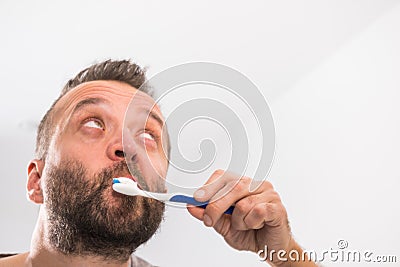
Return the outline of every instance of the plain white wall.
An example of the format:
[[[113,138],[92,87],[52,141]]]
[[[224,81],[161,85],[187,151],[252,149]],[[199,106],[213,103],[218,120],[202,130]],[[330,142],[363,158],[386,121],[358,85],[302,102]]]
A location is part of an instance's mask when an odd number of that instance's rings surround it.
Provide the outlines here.
[[[400,256],[398,243],[400,218],[396,208],[398,203],[400,134],[399,120],[400,78],[398,74],[400,58],[400,7],[397,1],[257,1],[246,4],[229,1],[212,1],[190,2],[168,1],[137,3],[126,1],[70,1],[60,4],[53,1],[1,1],[0,6],[0,75],[2,84],[0,101],[1,145],[0,163],[3,175],[0,192],[1,227],[0,232],[0,252],[22,252],[28,250],[38,208],[27,201],[25,195],[26,165],[33,155],[36,124],[58,94],[65,81],[88,64],[107,58],[131,58],[148,67],[150,76],[179,63],[195,61],[211,61],[231,66],[244,73],[256,83],[269,102],[275,119],[277,144],[276,158],[269,178],[278,190],[288,211],[294,236],[304,247],[318,251],[334,248],[339,239],[348,240],[350,249],[371,250],[376,254]],[[206,228],[181,209],[169,208],[160,231],[154,238],[139,250],[138,254],[153,263],[163,266],[263,266],[255,255],[230,249],[212,230]],[[325,266],[336,266],[340,264],[326,262]]]

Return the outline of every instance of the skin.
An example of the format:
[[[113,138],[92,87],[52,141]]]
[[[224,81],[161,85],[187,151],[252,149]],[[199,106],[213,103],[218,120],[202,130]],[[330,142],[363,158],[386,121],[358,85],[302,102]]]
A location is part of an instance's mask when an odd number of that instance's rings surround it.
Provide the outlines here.
[[[129,266],[129,261],[124,263],[106,262],[95,257],[73,257],[60,254],[46,240],[47,233],[46,208],[43,188],[47,181],[46,172],[46,164],[56,164],[72,158],[84,162],[91,175],[102,169],[126,158],[121,153],[125,147],[128,157],[135,155],[138,167],[146,179],[145,183],[151,191],[160,191],[160,177],[166,177],[168,162],[163,149],[162,138],[153,139],[149,133],[143,131],[143,126],[147,116],[144,110],[151,110],[162,120],[162,115],[159,108],[151,97],[127,84],[115,81],[95,81],[82,84],[69,92],[56,103],[54,117],[55,132],[51,140],[47,156],[44,160],[34,159],[28,164],[28,178],[27,187],[29,200],[41,205],[37,224],[33,234],[30,252],[0,260],[0,266]],[[263,182],[253,191],[249,191],[250,178],[218,170],[208,180],[195,194],[195,198],[200,201],[211,200],[206,209],[195,207],[188,207],[189,213],[209,227],[213,227],[225,240],[230,246],[238,250],[248,250],[256,253],[266,245],[271,249],[298,250],[301,254],[301,249],[291,237],[286,211],[277,193],[269,182]],[[133,96],[135,96],[134,115],[127,122],[129,130],[123,130],[125,112]],[[145,127],[161,137],[163,131],[156,120],[150,118]],[[311,262],[282,262],[274,259],[273,264],[277,266],[316,266]],[[76,112],[76,107],[81,101],[90,98],[102,99],[102,101],[88,105]],[[110,190],[107,199],[110,205],[118,205],[115,199],[122,196]],[[222,214],[233,203],[235,207],[232,216]]]
[[[302,250],[292,237],[288,223],[287,213],[282,203],[278,194],[274,189],[271,183],[267,181],[260,182],[254,190],[250,190],[251,178],[241,176],[222,170],[216,170],[205,184],[195,192],[194,197],[199,201],[210,201],[210,204],[204,209],[198,207],[190,206],[188,208],[189,213],[203,222],[205,226],[214,228],[233,249],[251,251],[258,254],[261,258],[265,255],[258,252],[265,249],[267,245],[269,252],[282,250],[287,252],[296,251],[302,256]],[[307,257],[305,261],[293,261],[285,260],[281,261],[273,252],[266,257],[266,261],[273,266],[289,266],[293,267],[310,266],[316,266],[314,262],[309,261]],[[227,215],[223,212],[233,205],[235,205],[232,215]],[[290,259],[287,253],[286,256],[283,255],[279,258]]]

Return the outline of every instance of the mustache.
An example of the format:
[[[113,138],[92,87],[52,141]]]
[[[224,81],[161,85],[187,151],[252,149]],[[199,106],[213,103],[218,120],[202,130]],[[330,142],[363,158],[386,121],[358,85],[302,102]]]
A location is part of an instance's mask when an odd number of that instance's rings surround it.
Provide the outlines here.
[[[145,190],[149,191],[149,186],[146,181],[143,175],[139,169],[136,163],[131,163],[129,164],[125,161],[119,161],[121,162],[117,162],[110,166],[102,169],[95,176],[99,179],[101,184],[106,184],[110,183],[110,179],[112,182],[112,178],[123,177],[129,174],[135,177],[139,186]]]

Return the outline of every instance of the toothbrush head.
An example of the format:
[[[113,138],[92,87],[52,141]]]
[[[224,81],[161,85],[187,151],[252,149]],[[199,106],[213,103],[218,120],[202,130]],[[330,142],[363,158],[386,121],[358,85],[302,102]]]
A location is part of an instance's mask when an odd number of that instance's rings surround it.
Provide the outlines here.
[[[146,196],[146,195],[138,186],[136,182],[129,178],[123,177],[119,177],[117,178],[113,178],[113,184],[112,186],[113,190],[119,193],[132,196]]]

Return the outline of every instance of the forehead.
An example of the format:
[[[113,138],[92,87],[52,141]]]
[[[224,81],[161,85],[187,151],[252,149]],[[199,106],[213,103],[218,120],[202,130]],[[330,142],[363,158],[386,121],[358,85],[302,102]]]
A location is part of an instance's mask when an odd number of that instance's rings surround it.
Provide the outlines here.
[[[74,108],[82,101],[86,99],[92,99],[96,98],[103,99],[108,103],[125,111],[134,96],[135,105],[139,105],[145,107],[150,108],[161,116],[160,110],[151,96],[125,83],[117,81],[90,81],[92,82],[87,82],[80,85],[71,90],[62,97],[60,99],[55,106],[55,112],[56,118],[64,117],[70,115]]]

